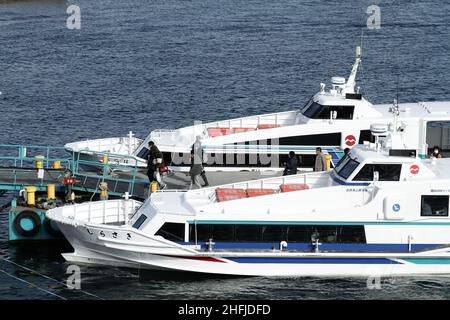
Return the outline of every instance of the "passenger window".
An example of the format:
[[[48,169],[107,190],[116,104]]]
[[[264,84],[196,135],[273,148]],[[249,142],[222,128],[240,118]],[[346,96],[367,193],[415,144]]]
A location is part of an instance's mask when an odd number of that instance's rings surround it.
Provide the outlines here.
[[[197,225],[190,225],[190,241],[194,242],[197,238],[197,241],[207,241],[211,238],[210,229],[210,225],[207,225],[199,224]]]
[[[273,241],[278,242],[284,240],[284,235],[283,228],[282,226],[278,226],[274,225],[276,226],[263,226],[262,229],[262,235],[263,239],[261,240],[271,242]]]
[[[304,226],[301,225],[297,226],[289,226],[287,229],[288,242],[301,242],[310,243],[311,237],[311,228],[308,226]]]
[[[421,216],[448,216],[449,196],[441,195],[422,195],[421,200]]]
[[[337,242],[337,228],[334,226],[317,226],[313,228],[313,231],[311,235],[311,241],[320,240],[318,241],[329,243]]]
[[[261,236],[260,230],[260,226],[256,225],[237,225],[236,228],[236,241],[244,241],[242,242],[249,241],[260,241],[260,234]]]
[[[213,225],[212,228],[212,238],[216,241],[234,241],[234,225],[229,225],[223,224],[225,225]]]
[[[373,181],[375,171],[379,172],[379,181],[399,181],[401,172],[401,164],[366,164],[358,173],[352,181]]]

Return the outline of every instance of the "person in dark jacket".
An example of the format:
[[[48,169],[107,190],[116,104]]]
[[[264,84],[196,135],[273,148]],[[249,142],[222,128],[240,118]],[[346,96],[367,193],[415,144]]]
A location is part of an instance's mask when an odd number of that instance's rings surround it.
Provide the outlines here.
[[[298,159],[294,151],[290,151],[289,153],[289,157],[286,163],[285,162],[285,167],[283,175],[292,175],[297,174]]]
[[[203,149],[201,145],[201,140],[200,142],[201,137],[197,135],[196,140],[192,146],[191,151],[191,155],[193,151],[195,155],[200,159],[201,159],[202,164],[204,161],[204,156]],[[203,166],[202,165],[202,170],[201,174],[200,174],[205,183],[204,186],[205,187],[209,186],[209,184],[208,180],[206,176],[206,173]]]
[[[147,162],[147,175],[149,179],[150,183],[156,180],[161,190],[162,189],[166,188],[166,184],[162,181],[160,171],[163,164],[163,155],[154,143],[153,141],[150,141],[148,145],[149,145],[149,151]]]

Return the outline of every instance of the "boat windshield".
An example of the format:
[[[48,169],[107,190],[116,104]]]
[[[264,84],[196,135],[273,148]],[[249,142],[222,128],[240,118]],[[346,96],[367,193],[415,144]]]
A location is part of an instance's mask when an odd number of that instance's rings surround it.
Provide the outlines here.
[[[148,148],[144,147],[143,147],[136,156],[143,159],[147,159],[148,158],[149,150]]]
[[[336,173],[341,177],[345,179],[347,179],[354,171],[359,165],[360,163],[357,161],[353,159],[348,155],[347,154],[337,166],[335,169]]]
[[[349,120],[353,119],[354,106],[332,106],[322,105],[316,102],[311,99],[303,108],[301,112],[305,116],[312,119],[329,119],[331,112],[336,112],[336,119],[345,119]]]

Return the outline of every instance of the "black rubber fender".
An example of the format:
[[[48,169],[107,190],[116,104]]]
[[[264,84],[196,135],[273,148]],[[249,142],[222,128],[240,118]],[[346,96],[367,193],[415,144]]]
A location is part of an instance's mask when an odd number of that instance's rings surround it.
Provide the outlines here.
[[[51,223],[51,220],[46,217],[44,220],[44,227],[47,233],[52,236],[55,237],[63,237],[63,235],[61,231],[54,228]]]
[[[36,235],[40,230],[41,226],[41,221],[38,214],[36,212],[29,210],[24,210],[17,215],[14,220],[13,225],[15,232],[25,237],[32,237]],[[33,221],[34,226],[32,230],[27,230],[23,229],[20,223],[21,220],[27,218]]]

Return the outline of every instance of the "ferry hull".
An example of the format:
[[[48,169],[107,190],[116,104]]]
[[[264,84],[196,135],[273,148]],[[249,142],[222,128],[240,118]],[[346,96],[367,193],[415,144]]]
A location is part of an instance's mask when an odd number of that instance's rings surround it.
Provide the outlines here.
[[[390,253],[364,252],[352,253],[318,252],[320,253],[270,250],[262,252],[250,251],[246,252],[218,251],[209,252],[193,250],[185,250],[182,245],[170,245],[169,241],[153,237],[146,236],[144,242],[141,234],[137,234],[131,229],[111,226],[99,228],[95,227],[58,224],[61,230],[75,249],[75,253],[66,253],[62,255],[69,263],[75,263],[161,270],[180,271],[222,275],[283,277],[300,277],[317,276],[338,277],[343,276],[362,277],[380,277],[410,275],[450,274],[450,248],[429,251],[417,253]],[[128,245],[122,235],[130,235],[131,239],[139,238],[139,245],[131,241]],[[118,233],[117,239],[110,239],[109,234]],[[104,238],[98,234],[105,234]]]

